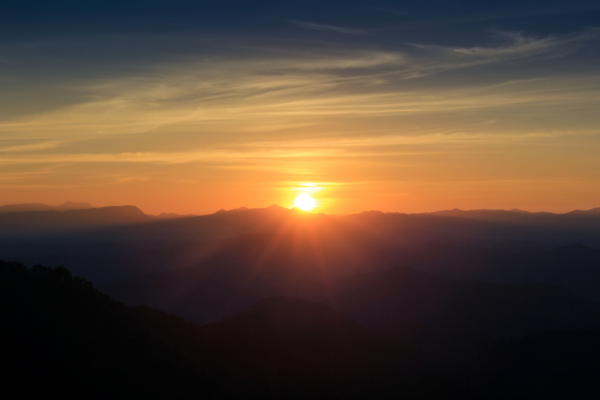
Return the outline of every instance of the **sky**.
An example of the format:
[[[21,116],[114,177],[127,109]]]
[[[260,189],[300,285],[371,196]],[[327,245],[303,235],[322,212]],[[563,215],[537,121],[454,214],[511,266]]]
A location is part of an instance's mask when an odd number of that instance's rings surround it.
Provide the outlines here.
[[[346,1],[138,0],[46,1],[24,0],[2,6],[0,17],[0,204],[40,202],[54,205],[69,201],[85,201],[97,206],[135,204],[147,213],[169,212],[203,214],[240,207],[293,206],[295,196],[308,192],[316,201],[316,212],[340,214],[374,210],[415,213],[449,209],[513,209],[560,212],[600,206],[600,4],[596,1],[388,1]]]

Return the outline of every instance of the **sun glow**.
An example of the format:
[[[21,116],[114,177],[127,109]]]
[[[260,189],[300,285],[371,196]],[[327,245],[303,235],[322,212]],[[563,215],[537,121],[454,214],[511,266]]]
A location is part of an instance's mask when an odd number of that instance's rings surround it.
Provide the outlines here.
[[[309,195],[307,194],[300,194],[295,200],[295,204],[294,202],[295,207],[296,207],[305,211],[308,211],[315,207],[315,202],[313,198]]]

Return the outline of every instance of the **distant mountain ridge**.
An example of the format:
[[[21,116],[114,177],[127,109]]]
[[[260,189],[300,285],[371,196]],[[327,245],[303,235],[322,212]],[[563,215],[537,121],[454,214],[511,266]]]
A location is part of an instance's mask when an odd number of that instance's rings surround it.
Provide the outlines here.
[[[64,204],[56,206],[50,206],[45,204],[39,203],[13,204],[0,206],[0,213],[20,212],[25,211],[50,211],[48,210],[60,211],[75,210],[96,208],[89,203],[83,202],[65,202]]]
[[[556,222],[573,217],[596,217],[600,216],[600,207],[587,210],[575,210],[564,213],[538,212],[530,212],[517,209],[506,210],[498,209],[485,209],[465,210],[457,209],[436,211],[422,214],[427,214],[440,216],[464,218],[478,220],[502,222],[540,222],[545,223],[552,222]]]
[[[600,207],[598,207],[588,210],[575,210],[568,213],[566,214],[573,215],[600,215]]]
[[[508,211],[462,211],[456,216],[439,213],[410,214],[398,213],[386,213],[375,211],[349,215],[317,214],[275,206],[266,208],[223,210],[213,214],[160,221],[156,221],[154,225],[140,229],[133,227],[122,232],[128,237],[141,237],[147,240],[160,240],[166,236],[179,243],[226,238],[248,233],[273,233],[284,230],[302,229],[302,225],[314,224],[316,230],[327,231],[337,230],[341,238],[361,237],[379,245],[395,245],[401,241],[406,245],[436,241],[454,243],[502,242],[510,240],[521,241],[564,242],[568,236],[571,242],[579,242],[600,246],[597,233],[600,233],[600,214],[556,214],[546,213],[526,214]]]
[[[502,210],[504,209],[480,209],[464,210],[456,208],[449,210],[442,210],[430,212],[414,213],[414,215],[432,215],[447,216],[467,218],[476,218],[495,219],[503,217],[514,217],[518,215],[525,216],[570,216],[579,215],[596,216],[600,215],[600,207],[596,207],[588,210],[581,210],[577,209],[566,213],[538,212],[531,212],[518,209]],[[74,202],[68,201],[60,205],[52,206],[41,203],[28,203],[0,205],[0,213],[28,211],[47,211],[51,210],[60,211],[84,209],[97,208],[86,202]],[[213,214],[180,214],[171,212],[163,212],[155,215],[147,214],[155,217],[168,219],[173,218],[195,217],[209,215]],[[221,209],[214,214],[219,214],[261,209],[257,208],[241,207],[229,210]],[[274,204],[263,209],[272,209],[288,210],[290,209]],[[366,211],[355,215],[367,213],[383,213],[380,211]],[[405,214],[400,212],[390,214]]]
[[[428,214],[385,213],[373,211],[350,215],[333,215],[310,213],[274,205],[268,208],[224,210],[209,215],[162,219],[147,215],[134,206],[108,207],[84,210],[15,212],[0,214],[0,258],[23,261],[30,265],[37,263],[62,264],[94,282],[105,282],[147,272],[205,264],[211,247],[221,253],[211,258],[212,266],[223,265],[222,270],[237,273],[234,269],[254,266],[269,270],[270,279],[278,274],[293,272],[299,280],[298,272],[317,273],[327,264],[327,270],[355,272],[369,264],[376,268],[404,265],[429,272],[422,264],[435,263],[432,267],[444,274],[445,263],[462,274],[456,274],[457,280],[493,276],[493,281],[500,278],[481,269],[477,262],[488,262],[488,268],[504,260],[493,260],[495,249],[517,253],[513,249],[543,250],[578,243],[600,249],[600,217],[593,215],[543,214],[531,215],[508,211],[488,211],[466,212],[471,218]],[[443,245],[438,249],[423,249],[422,254],[411,255],[408,249],[432,244]],[[470,250],[462,251],[458,246],[470,246]],[[220,250],[221,241],[230,242]],[[477,212],[485,216],[475,218]]]
[[[191,214],[184,215],[173,213],[161,213],[157,215],[155,215],[147,214],[158,219],[167,219],[184,218],[195,217],[199,215]]]
[[[10,238],[22,235],[39,235],[98,228],[108,226],[116,226],[146,222],[153,219],[134,206],[112,206],[108,207],[83,209],[73,209],[61,211],[56,210],[7,212],[0,215],[0,237]]]

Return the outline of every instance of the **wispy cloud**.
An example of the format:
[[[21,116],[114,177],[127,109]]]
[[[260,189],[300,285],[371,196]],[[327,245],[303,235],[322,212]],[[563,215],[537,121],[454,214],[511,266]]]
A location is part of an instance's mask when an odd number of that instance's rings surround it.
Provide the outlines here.
[[[511,32],[497,34],[494,44],[487,46],[451,46],[411,44],[406,51],[360,50],[325,53],[308,53],[304,51],[272,52],[267,56],[240,58],[221,57],[152,66],[134,77],[119,77],[78,84],[78,89],[89,92],[88,102],[0,124],[3,139],[22,140],[29,138],[31,143],[0,147],[0,164],[22,163],[183,163],[250,158],[362,156],[353,149],[359,146],[373,146],[448,143],[478,143],[543,138],[555,131],[507,133],[481,126],[481,132],[461,131],[460,127],[441,129],[422,122],[420,126],[402,127],[387,124],[353,127],[351,121],[355,119],[382,119],[413,117],[423,114],[436,115],[467,115],[475,110],[493,110],[500,115],[526,107],[550,114],[559,109],[580,105],[583,110],[599,105],[600,76],[563,77],[557,76],[534,79],[508,79],[501,83],[438,87],[404,86],[407,80],[447,71],[528,58],[564,55],[581,43],[598,38],[598,30],[589,29],[569,35],[537,37]],[[120,151],[91,153],[77,150],[77,141],[158,132],[175,137],[182,132],[194,131],[196,135],[212,138],[202,151],[160,151],[158,142],[152,151],[136,152]],[[57,155],[55,149],[67,145],[69,150]],[[302,147],[302,140],[312,141],[313,146]],[[268,137],[279,136],[278,140],[269,142]],[[32,155],[11,153],[37,153]]]
[[[443,55],[486,60],[493,62],[506,59],[535,56],[549,51],[565,44],[576,38],[534,37],[527,37],[519,32],[500,32],[496,35],[500,38],[506,39],[507,43],[499,46],[479,47],[455,47],[434,45],[412,44],[413,46],[424,49],[431,50]],[[584,37],[578,35],[577,39],[583,39]]]
[[[430,44],[409,43],[414,48],[424,50],[420,62],[413,66],[410,77],[420,77],[449,70],[453,70],[486,65],[492,65],[515,60],[539,57],[558,57],[565,56],[577,50],[578,45],[600,38],[600,29],[591,28],[583,31],[567,35],[538,37],[525,35],[521,32],[496,32],[494,36],[501,42],[494,46],[474,46],[470,47],[446,46]]]
[[[294,24],[302,28],[311,30],[328,31],[345,34],[352,35],[356,35],[365,33],[365,31],[360,29],[351,28],[332,25],[313,23],[314,22],[293,21]]]
[[[295,158],[333,156],[338,150],[332,149],[300,149],[291,151],[287,149],[272,149],[257,151],[211,150],[202,150],[183,152],[148,152],[92,154],[88,153],[72,154],[43,154],[14,157],[1,157],[0,165],[13,164],[36,164],[59,163],[146,163],[169,164],[179,164],[195,162],[215,162],[227,160],[244,159]]]
[[[7,153],[30,152],[39,151],[43,150],[54,149],[64,145],[67,141],[41,141],[41,142],[25,144],[16,145],[12,145],[4,147],[0,145],[0,153]]]
[[[270,160],[276,161],[271,165],[280,168],[276,160],[295,159],[332,160],[338,158],[343,159],[352,158],[409,155],[424,153],[423,149],[417,150],[409,146],[430,146],[426,153],[435,153],[449,144],[459,145],[470,144],[484,145],[520,143],[535,143],[545,139],[581,135],[583,132],[562,131],[523,133],[519,132],[499,134],[458,132],[453,134],[439,133],[412,135],[393,135],[349,138],[338,138],[302,140],[260,141],[209,149],[201,149],[177,152],[141,152],[56,154],[36,154],[0,157],[0,165],[35,164],[59,164],[139,163],[156,164],[176,164],[199,163],[221,167],[225,167],[241,163],[246,165],[261,164]],[[119,182],[147,180],[147,177],[119,177]],[[584,133],[589,136],[600,135],[600,130],[591,130]]]

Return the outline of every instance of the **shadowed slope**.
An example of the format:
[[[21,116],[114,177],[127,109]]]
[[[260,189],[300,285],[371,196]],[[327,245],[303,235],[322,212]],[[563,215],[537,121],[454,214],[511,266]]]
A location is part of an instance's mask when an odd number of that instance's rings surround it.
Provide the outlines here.
[[[474,279],[499,283],[547,283],[563,287],[596,301],[600,301],[600,250],[577,244],[563,246],[544,251],[513,254],[477,247],[436,244],[427,245],[399,251],[390,250],[385,253],[389,263],[403,264],[442,278],[469,280]]]
[[[136,277],[98,286],[104,291],[108,293],[113,297],[130,305],[145,305],[166,310],[177,315],[181,315],[199,324],[209,323],[230,315],[255,303],[260,299],[259,295],[250,289],[240,287],[234,284],[220,281],[206,276],[202,272],[191,269],[168,271],[140,275]]]
[[[520,285],[503,285],[480,282],[450,281],[435,278],[408,268],[398,267],[390,270],[361,274],[342,280],[336,287],[334,301],[337,308],[345,314],[368,326],[380,328],[400,322],[422,322],[447,332],[479,333],[497,337],[519,336],[553,329],[600,328],[600,305],[560,288],[542,284]]]
[[[391,398],[420,398],[428,394],[438,394],[427,398],[440,398],[441,389],[445,389],[443,398],[461,395],[442,378],[421,373],[390,377],[388,367],[382,361],[390,358],[389,351],[380,347],[372,333],[326,306],[296,299],[277,298],[266,300],[226,321],[201,328],[178,317],[145,307],[128,308],[95,290],[88,282],[72,276],[67,269],[37,266],[29,270],[20,264],[0,262],[0,316],[5,326],[0,336],[4,345],[0,352],[4,372],[0,393],[6,398],[58,397],[63,398],[190,398],[299,398],[361,398],[389,393]],[[427,383],[435,382],[434,390],[413,376],[425,376]]]
[[[175,316],[146,307],[128,308],[95,290],[90,283],[72,276],[67,269],[37,266],[29,270],[20,264],[0,262],[0,317],[5,325],[0,338],[5,345],[0,349],[0,358],[4,372],[0,392],[4,398],[55,397],[66,398],[135,398],[344,399],[514,399],[575,397],[585,399],[597,398],[599,391],[596,381],[600,366],[597,348],[600,332],[587,330],[544,333],[502,342],[464,340],[420,324],[397,325],[384,336],[370,331],[324,304],[288,297],[269,298],[223,321],[200,327]],[[389,290],[409,284],[416,290],[428,284],[428,276],[412,271],[398,269],[353,279],[348,277],[340,286],[360,292],[383,278],[388,282],[387,288],[379,285],[382,299],[390,296]],[[443,291],[444,281],[437,280],[434,292]]]
[[[276,398],[304,398],[307,392],[318,398],[354,399],[371,398],[469,398],[464,389],[448,378],[434,375],[426,367],[415,368],[415,357],[420,358],[420,353],[410,351],[408,347],[389,346],[375,334],[325,305],[295,298],[275,297],[263,300],[254,306],[220,322],[203,327],[202,339],[207,347],[207,353],[214,357],[214,362],[234,377],[240,387],[250,387],[259,384],[269,388],[268,394]]]
[[[600,327],[600,305],[558,287],[544,284],[499,284],[471,281],[453,281],[437,278],[409,268],[402,267],[341,277],[337,274],[319,276],[316,269],[309,276],[310,270],[296,273],[294,267],[284,263],[257,265],[235,261],[241,253],[221,259],[221,263],[208,262],[195,268],[180,269],[145,275],[101,286],[109,293],[133,305],[148,304],[174,312],[199,322],[207,322],[241,309],[254,299],[275,294],[289,295],[326,302],[346,315],[374,329],[402,323],[425,323],[446,332],[484,334],[496,337],[505,337],[525,335],[546,330]]]
[[[154,311],[143,316],[138,310],[128,308],[94,289],[89,282],[72,276],[67,269],[36,266],[29,270],[17,263],[0,262],[0,317],[3,323],[1,356],[3,371],[1,392],[9,398],[31,398],[56,396],[60,398],[95,398],[150,397],[191,398],[193,393],[210,397],[219,392],[202,365],[183,352],[178,351],[157,331],[149,328],[161,314]]]

